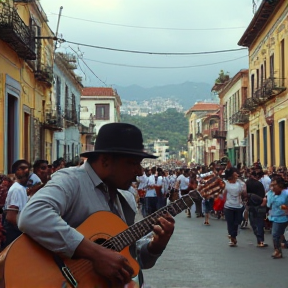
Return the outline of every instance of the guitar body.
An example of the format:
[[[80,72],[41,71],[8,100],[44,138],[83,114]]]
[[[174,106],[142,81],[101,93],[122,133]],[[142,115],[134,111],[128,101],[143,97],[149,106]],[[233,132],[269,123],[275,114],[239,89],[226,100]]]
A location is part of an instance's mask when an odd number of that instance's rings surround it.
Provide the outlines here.
[[[19,237],[0,254],[0,276],[1,283],[0,287],[13,288],[57,288],[72,287],[69,282],[62,274],[53,257],[53,253],[44,248],[24,234]],[[90,240],[100,244],[128,228],[127,224],[114,214],[110,212],[103,211],[93,214],[82,223],[76,230]],[[77,260],[62,258],[66,265],[77,282],[79,288],[111,288],[106,280],[102,277],[94,272],[90,261],[81,259]],[[127,258],[134,271],[135,277],[139,271],[139,266],[137,262],[130,254],[128,246],[119,253]],[[124,287],[127,288],[138,287],[136,283],[132,281]],[[123,286],[113,286],[113,288],[123,288]]]

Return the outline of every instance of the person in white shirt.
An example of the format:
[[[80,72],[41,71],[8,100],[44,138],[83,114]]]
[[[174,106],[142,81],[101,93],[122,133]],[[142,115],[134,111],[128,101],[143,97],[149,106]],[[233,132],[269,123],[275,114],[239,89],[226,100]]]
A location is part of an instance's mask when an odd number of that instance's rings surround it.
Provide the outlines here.
[[[145,169],[145,171],[142,167],[143,175],[141,176],[137,176],[136,179],[138,183],[138,194],[140,198],[139,201],[141,205],[141,212],[143,217],[146,217],[145,205],[145,201],[144,201],[147,188],[148,178],[147,174],[151,172],[150,171],[149,169]]]
[[[261,177],[259,181],[263,184],[265,190],[265,194],[267,194],[267,193],[270,189],[271,181],[270,177],[268,175],[268,170],[266,169],[262,170],[264,171],[259,171],[258,173]]]
[[[176,181],[179,188],[179,198],[180,198],[184,195],[188,193],[189,178],[189,174],[190,170],[189,169],[185,169],[183,173],[178,176]],[[187,212],[187,217],[190,218],[191,218],[191,212],[189,207],[186,212]]]
[[[22,210],[27,203],[28,199],[26,188],[26,184],[28,180],[29,176],[30,163],[23,159],[21,160],[17,160],[12,166],[12,171],[15,175],[16,179],[15,183],[11,186],[8,192],[4,208],[4,212],[2,216],[2,223],[3,227],[6,232],[6,239],[1,244],[1,249],[3,249],[15,240],[19,236],[23,233],[18,229],[17,223],[18,215]]]
[[[152,167],[151,170],[151,174],[148,178],[146,195],[145,196],[145,206],[146,216],[147,216],[157,211],[157,204],[158,200],[155,188],[155,186],[157,179],[156,171],[156,167]]]

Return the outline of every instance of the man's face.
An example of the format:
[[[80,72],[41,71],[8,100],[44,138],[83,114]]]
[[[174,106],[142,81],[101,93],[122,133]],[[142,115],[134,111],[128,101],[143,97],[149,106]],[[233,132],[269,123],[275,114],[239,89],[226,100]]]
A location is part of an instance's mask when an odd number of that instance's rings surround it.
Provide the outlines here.
[[[107,162],[109,166],[108,169],[109,170],[108,174],[109,174],[106,178],[107,184],[115,187],[121,189],[126,190],[130,187],[132,182],[136,182],[136,176],[142,176],[142,169],[141,162],[143,158],[141,157],[137,157],[117,156],[115,157],[111,156]]]
[[[44,163],[42,163],[41,165],[40,163],[39,169],[38,167],[36,173],[39,178],[43,181],[43,180],[47,180],[48,172],[48,164]]]
[[[17,167],[15,174],[15,177],[19,180],[27,181],[29,176],[29,166],[27,164],[23,163],[21,164]]]

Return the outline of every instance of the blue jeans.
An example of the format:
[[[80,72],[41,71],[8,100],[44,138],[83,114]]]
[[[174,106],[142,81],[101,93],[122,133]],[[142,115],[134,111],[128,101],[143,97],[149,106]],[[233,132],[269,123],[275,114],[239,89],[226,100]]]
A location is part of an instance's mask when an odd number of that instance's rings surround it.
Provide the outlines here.
[[[283,235],[288,224],[288,222],[280,223],[273,222],[272,229],[272,235],[273,239],[274,249],[278,249],[281,250],[281,236]]]
[[[158,210],[157,208],[158,198],[157,196],[155,197],[147,197],[143,198],[145,199],[145,204],[144,204],[145,206],[146,216],[148,216],[153,213],[157,211]]]
[[[257,239],[257,243],[264,242],[264,228],[265,224],[264,220],[265,216],[263,213],[258,213],[254,211],[249,211],[249,218],[250,224]]]
[[[227,224],[228,234],[235,239],[238,234],[238,226],[240,225],[242,218],[242,213],[243,209],[242,208],[236,209],[237,208],[233,209],[225,208],[224,211],[225,217]]]
[[[207,214],[212,210],[213,210],[214,198],[212,198],[204,200],[204,206],[203,204],[204,208],[204,213]]]

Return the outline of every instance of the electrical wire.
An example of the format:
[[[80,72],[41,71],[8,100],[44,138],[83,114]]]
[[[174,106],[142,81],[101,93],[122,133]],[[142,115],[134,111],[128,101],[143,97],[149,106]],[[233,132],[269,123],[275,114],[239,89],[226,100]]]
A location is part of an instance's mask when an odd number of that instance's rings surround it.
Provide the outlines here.
[[[235,61],[249,56],[243,56],[241,57],[240,57],[232,59],[219,62],[210,63],[204,64],[195,65],[181,66],[170,66],[165,67],[153,66],[148,66],[132,65],[116,63],[112,63],[94,60],[86,58],[84,58],[85,60],[102,64],[117,66],[134,68],[138,68],[157,69],[178,69],[189,68],[202,67],[220,64]]]
[[[79,56],[79,55],[70,45],[69,47],[78,57],[89,70],[97,79],[107,87],[107,84],[98,77],[94,72],[86,63],[83,58],[83,56]]]
[[[93,23],[106,25],[123,27],[130,28],[144,29],[159,30],[167,30],[186,31],[200,31],[219,30],[226,30],[243,29],[247,27],[224,27],[204,28],[183,28],[163,27],[143,26],[126,25],[124,24],[112,23],[99,21],[91,20],[75,17],[68,16],[62,15],[62,17],[68,18],[70,19],[88,22]],[[53,13],[49,13],[52,15],[57,15],[59,14]]]
[[[62,43],[67,43],[76,45],[81,46],[99,49],[106,50],[121,52],[132,53],[140,54],[159,55],[166,55],[164,56],[173,55],[179,55],[177,56],[184,55],[196,55],[215,54],[221,53],[234,52],[243,50],[247,50],[247,48],[228,49],[224,50],[207,51],[203,52],[150,52],[144,51],[130,50],[113,48],[100,46],[87,44],[76,42],[70,41],[63,39],[58,38],[60,39],[57,40]]]

